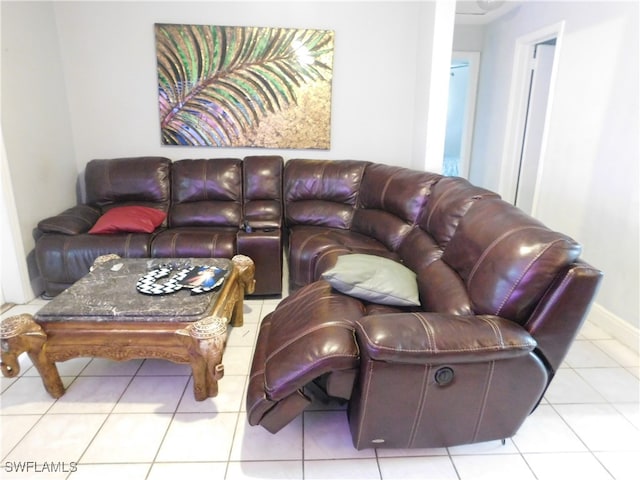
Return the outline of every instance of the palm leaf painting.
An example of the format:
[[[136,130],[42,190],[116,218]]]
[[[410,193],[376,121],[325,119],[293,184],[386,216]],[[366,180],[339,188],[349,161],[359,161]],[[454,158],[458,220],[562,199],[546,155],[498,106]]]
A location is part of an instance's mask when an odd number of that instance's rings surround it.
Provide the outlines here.
[[[330,144],[331,89],[334,35],[332,31],[300,29],[155,24],[161,133],[163,145],[237,147],[307,148],[328,149]]]

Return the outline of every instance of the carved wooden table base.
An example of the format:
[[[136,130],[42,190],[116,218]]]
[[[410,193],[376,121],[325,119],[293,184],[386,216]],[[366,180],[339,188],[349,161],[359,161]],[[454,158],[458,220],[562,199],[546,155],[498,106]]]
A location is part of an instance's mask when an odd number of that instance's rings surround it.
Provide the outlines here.
[[[28,313],[3,319],[0,330],[1,356],[1,368],[4,376],[12,378],[18,375],[20,371],[18,356],[26,352],[41,376],[47,392],[55,398],[59,398],[65,390],[55,364],[47,359],[43,349],[47,336],[43,330]]]
[[[46,390],[53,398],[59,398],[65,391],[55,363],[78,357],[101,357],[116,360],[125,360],[137,358],[159,358],[191,365],[194,379],[194,395],[197,401],[216,396],[218,392],[218,382],[224,374],[222,358],[227,336],[227,324],[240,327],[243,323],[243,302],[245,293],[252,293],[254,288],[254,263],[249,257],[238,255],[232,259],[233,271],[224,284],[210,315],[197,321],[184,322],[178,321],[111,321],[84,319],[69,321],[42,321],[26,314],[11,317],[2,321],[0,331],[2,373],[6,377],[15,377],[20,371],[18,356],[26,352],[41,376]]]

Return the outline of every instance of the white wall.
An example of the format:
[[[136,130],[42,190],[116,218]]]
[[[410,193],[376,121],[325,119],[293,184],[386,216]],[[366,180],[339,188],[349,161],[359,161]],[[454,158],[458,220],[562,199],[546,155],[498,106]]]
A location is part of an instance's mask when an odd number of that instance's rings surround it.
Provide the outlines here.
[[[23,248],[18,248],[17,254],[22,254],[21,258],[10,260],[24,263],[28,254],[30,264],[23,269],[35,270],[33,258],[30,254],[34,246],[32,230],[39,220],[71,206],[75,201],[75,185],[77,173],[62,66],[59,55],[57,34],[52,2],[11,2],[1,1],[0,6],[1,19],[2,77],[1,93],[2,131],[7,159],[7,174],[10,174],[14,200],[5,198],[7,211],[11,212],[15,209],[18,224],[14,237],[21,240]],[[3,280],[3,287],[14,293],[5,296],[5,302],[24,302],[23,294],[16,293],[16,285],[5,285]],[[15,283],[20,284],[20,279],[13,278]],[[30,294],[32,299],[33,292],[22,292]]]
[[[164,2],[2,2],[2,126],[25,253],[33,249],[31,230],[41,218],[57,213],[75,202],[75,178],[90,158],[158,154],[174,158],[232,156],[271,152],[260,149],[226,149],[167,147],[160,146],[153,23],[160,22],[322,28],[336,30],[333,88],[332,146],[329,151],[275,151],[287,158],[298,156],[321,158],[359,158],[399,165],[418,165],[428,136],[418,103],[428,97],[432,39],[424,39],[434,26],[434,7],[416,2]],[[605,271],[605,281],[597,301],[604,310],[638,328],[638,322],[638,60],[638,3],[526,2],[481,34],[477,29],[455,43],[457,49],[471,50],[478,38],[485,38],[471,176],[472,181],[498,190],[514,39],[518,36],[566,19],[552,122],[539,216],[548,225],[571,235],[585,245],[584,257]]]
[[[0,223],[3,227],[0,231],[0,277],[1,281],[0,296],[0,305],[7,303],[24,303],[32,299],[33,295],[28,281],[27,266],[25,260],[26,256],[23,247],[17,214],[13,200],[14,196],[9,171],[5,148],[0,125],[0,183],[1,187],[0,202]]]
[[[485,25],[472,25],[456,23],[455,25],[453,41],[453,51],[479,51],[482,49],[484,38]]]
[[[415,97],[421,81],[416,78],[418,55],[427,64],[430,59],[429,52],[419,51],[418,34],[420,29],[433,29],[433,17],[422,9],[420,2],[395,3],[390,2],[165,2],[68,2],[54,5],[59,35],[74,136],[73,141],[80,171],[91,158],[157,154],[174,159],[194,157],[238,156],[271,152],[261,149],[241,149],[161,146],[158,113],[156,62],[153,23],[184,23],[253,26],[273,26],[335,30],[331,150],[276,150],[286,158],[300,157],[321,158],[358,158],[400,165],[411,165]]]
[[[146,155],[163,155],[172,159],[278,153],[287,158],[301,157],[338,159],[357,158],[405,166],[424,166],[424,158],[416,158],[416,144],[425,146],[427,123],[416,121],[421,112],[415,97],[428,95],[432,65],[433,39],[425,40],[424,32],[433,32],[436,13],[431,2],[337,2],[155,1],[121,2],[2,1],[2,114],[5,142],[21,236],[27,256],[33,248],[32,230],[40,219],[58,213],[76,203],[77,181],[87,162],[94,158]],[[180,23],[330,29],[335,31],[335,46],[332,109],[332,142],[330,150],[288,150],[197,148],[161,146],[158,110],[154,23]],[[33,276],[33,256],[28,264]]]
[[[558,68],[546,155],[544,159],[540,197],[535,215],[549,226],[570,235],[584,245],[583,257],[605,272],[605,278],[597,299],[598,309],[638,331],[640,325],[639,208],[639,75],[638,2],[528,2],[487,27],[485,34],[476,127],[470,179],[474,182],[498,191],[506,123],[515,42],[517,38],[561,21],[565,21],[564,34],[558,49]]]

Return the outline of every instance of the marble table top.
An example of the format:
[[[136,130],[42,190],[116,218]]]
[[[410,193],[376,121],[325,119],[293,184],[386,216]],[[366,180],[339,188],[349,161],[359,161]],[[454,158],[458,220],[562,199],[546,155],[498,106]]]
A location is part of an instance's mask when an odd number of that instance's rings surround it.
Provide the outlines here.
[[[101,264],[73,285],[58,295],[34,315],[36,321],[145,321],[169,321],[189,322],[199,320],[209,315],[215,305],[218,296],[219,288],[209,292],[192,295],[190,290],[186,288],[173,293],[162,295],[149,295],[138,292],[136,285],[139,278],[163,264],[173,264],[182,268],[186,265],[206,265],[227,269],[226,280],[234,265],[227,259],[202,258],[178,259],[163,258],[143,259],[119,258]],[[159,278],[157,283],[163,283],[171,277]]]

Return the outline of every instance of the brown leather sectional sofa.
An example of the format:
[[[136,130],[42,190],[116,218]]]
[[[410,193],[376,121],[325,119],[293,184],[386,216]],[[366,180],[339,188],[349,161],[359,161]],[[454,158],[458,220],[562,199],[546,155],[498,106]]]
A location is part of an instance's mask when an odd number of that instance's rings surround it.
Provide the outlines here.
[[[282,291],[282,183],[283,158],[278,156],[252,156],[242,159],[232,158],[171,160],[161,157],[144,157],[92,160],[87,164],[84,176],[86,202],[77,205],[60,214],[41,221],[35,230],[37,264],[44,282],[46,296],[55,296],[87,273],[96,257],[113,252],[123,257],[146,258],[231,257],[236,254],[249,255],[256,262],[256,295],[280,295]],[[165,221],[152,232],[93,234],[88,232],[103,214],[115,208],[132,205],[150,207],[167,212]]]
[[[85,170],[86,202],[39,223],[36,233],[36,258],[49,295],[55,295],[85,274],[96,257],[110,252],[129,257],[183,257],[249,255],[256,262],[256,294],[280,294],[282,287],[282,247],[288,258],[290,294],[262,321],[253,359],[246,401],[249,423],[276,433],[310,405],[312,393],[348,402],[347,416],[355,448],[386,447],[408,448],[448,446],[511,437],[540,401],[580,329],[603,274],[579,258],[582,249],[571,237],[552,231],[487,190],[473,186],[467,180],[363,161],[284,160],[276,156],[257,156],[241,159],[171,160],[154,157],[91,161]],[[366,274],[377,278],[382,271],[382,285],[416,290],[413,304],[396,304],[398,292],[372,298],[344,288],[346,281],[336,282],[342,261],[362,255],[371,265],[381,258],[409,273],[409,283],[385,267]],[[167,219],[152,233],[88,234],[102,213],[122,205],[150,206],[167,212]],[[347,274],[359,269],[348,263]]]
[[[285,165],[283,188],[285,228],[287,235],[291,294],[262,321],[253,360],[247,396],[248,422],[276,433],[309,406],[312,392],[347,401],[349,425],[355,448],[386,447],[408,448],[449,446],[511,437],[540,401],[581,326],[603,274],[578,258],[582,248],[571,238],[551,230],[498,197],[495,193],[474,186],[465,180],[368,162],[346,161],[289,160]],[[409,306],[382,304],[337,291],[330,275],[341,260],[355,253],[389,258],[414,271],[420,304]],[[389,275],[389,285],[397,280]]]

